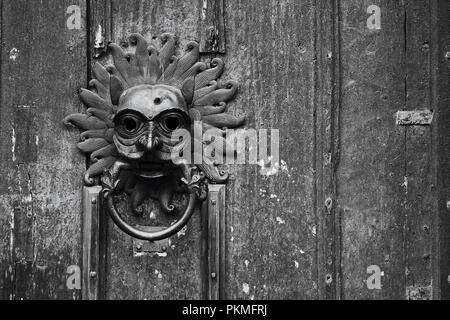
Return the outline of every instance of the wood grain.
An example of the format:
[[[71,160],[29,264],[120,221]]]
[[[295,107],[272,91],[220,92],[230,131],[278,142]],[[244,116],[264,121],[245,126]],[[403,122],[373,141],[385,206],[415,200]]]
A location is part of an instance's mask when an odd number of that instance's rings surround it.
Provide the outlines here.
[[[395,115],[398,110],[403,110],[406,102],[405,89],[405,36],[404,31],[405,11],[401,2],[383,1],[379,2],[382,14],[382,30],[368,30],[366,20],[370,15],[365,13],[370,3],[363,1],[341,1],[342,24],[342,50],[341,54],[342,72],[341,154],[338,172],[338,201],[342,216],[342,299],[404,299],[406,290],[405,285],[405,240],[404,230],[406,223],[404,204],[407,199],[407,186],[405,182],[405,129],[395,125]],[[379,266],[384,273],[381,290],[369,290],[366,284],[368,277],[367,268],[372,265]]]
[[[73,145],[78,139],[78,132],[64,128],[62,122],[64,116],[81,108],[76,92],[78,88],[86,83],[86,45],[85,26],[80,30],[70,30],[66,29],[67,7],[75,4],[80,6],[81,12],[85,12],[85,1],[2,1],[2,56],[0,126],[0,157],[1,161],[0,200],[0,213],[2,241],[0,256],[0,268],[3,276],[7,272],[1,288],[3,298],[12,299],[79,299],[80,290],[69,290],[66,286],[67,275],[66,270],[69,265],[80,265],[81,188],[84,160]]]
[[[226,235],[228,260],[227,265],[226,298],[234,299],[318,299],[318,275],[317,254],[318,222],[314,210],[314,91],[314,60],[327,58],[315,56],[315,1],[226,1],[225,8],[227,53],[224,57],[226,64],[225,76],[240,82],[239,96],[229,105],[229,111],[237,115],[246,114],[248,129],[280,129],[280,163],[283,168],[276,176],[265,176],[260,173],[260,167],[251,165],[231,166],[232,178],[227,191],[227,214]]]
[[[370,1],[309,0],[205,1],[222,7],[209,6],[206,22],[202,22],[204,0],[73,0],[50,1],[4,0],[0,8],[0,44],[2,49],[0,75],[0,299],[80,299],[81,291],[66,288],[67,266],[82,264],[82,184],[86,161],[76,149],[78,130],[64,128],[61,121],[66,115],[83,109],[76,90],[86,86],[95,54],[103,64],[109,61],[104,49],[94,47],[113,40],[128,50],[127,35],[140,32],[155,46],[159,45],[158,36],[166,31],[176,34],[180,41],[179,56],[190,40],[205,41],[205,25],[219,25],[220,42],[216,48],[206,46],[201,60],[208,61],[217,56],[225,61],[223,80],[237,80],[240,84],[239,94],[227,107],[229,113],[247,117],[247,128],[280,130],[280,156],[277,175],[264,175],[259,165],[230,165],[231,178],[226,190],[224,233],[225,243],[219,285],[213,291],[228,299],[424,299],[449,297],[450,253],[448,199],[450,185],[448,124],[450,120],[449,102],[450,64],[445,55],[449,50],[449,1],[380,0],[376,3],[381,9],[381,30],[369,30],[366,23]],[[133,241],[110,222],[104,211],[100,217],[99,297],[111,299],[200,299],[209,286],[204,279],[211,276],[207,266],[207,217],[197,210],[185,231],[173,237],[167,254],[133,256]],[[434,113],[430,125],[396,126],[396,112],[428,109]],[[68,5],[79,5],[83,18],[81,30],[67,30]],[[377,265],[382,270],[381,289],[369,290],[367,267]],[[146,213],[143,218],[129,217],[135,223],[147,225],[153,222]],[[172,218],[157,214],[160,225],[169,224]],[[149,200],[145,206],[147,212],[160,212]],[[99,24],[102,28],[102,43],[95,42]],[[181,196],[176,204],[183,205]]]

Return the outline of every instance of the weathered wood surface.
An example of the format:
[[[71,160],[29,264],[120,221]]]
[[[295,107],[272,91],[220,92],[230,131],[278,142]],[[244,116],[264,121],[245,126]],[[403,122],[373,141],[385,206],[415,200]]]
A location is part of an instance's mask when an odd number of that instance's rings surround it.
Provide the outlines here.
[[[366,24],[369,1],[258,0],[212,1],[206,3],[223,4],[224,27],[219,49],[205,51],[216,54],[224,49],[225,73],[221,79],[236,79],[241,85],[238,96],[227,108],[234,114],[247,116],[247,128],[280,130],[280,158],[277,175],[264,175],[258,165],[229,166],[232,176],[226,191],[225,234],[225,279],[221,279],[226,299],[426,299],[449,296],[449,202],[448,113],[449,61],[444,55],[448,49],[448,2],[415,0],[395,1],[381,0],[377,4],[381,9],[381,30],[369,30]],[[160,33],[169,32],[179,35],[181,55],[187,41],[204,39],[204,0],[137,0],[15,1],[2,1],[1,16],[0,187],[0,298],[74,299],[80,297],[80,291],[66,288],[67,266],[81,264],[82,177],[86,161],[75,149],[79,131],[66,129],[60,124],[65,115],[82,109],[75,90],[87,83],[94,55],[101,53],[108,40],[124,44],[129,34],[139,32],[157,46]],[[100,296],[111,299],[196,299],[204,297],[207,251],[202,244],[209,242],[202,227],[207,222],[197,211],[186,229],[173,239],[167,254],[134,256],[132,240],[102,215],[100,235],[102,248],[99,284]],[[396,124],[396,112],[430,109],[434,113],[431,125],[400,126]],[[67,30],[65,9],[70,5],[79,5],[84,18],[80,30]],[[368,289],[369,266],[378,266],[382,272],[380,289]],[[143,219],[131,219],[140,224],[150,224],[147,214]],[[147,202],[148,213],[157,208]],[[203,60],[214,57],[208,53]]]
[[[247,127],[258,129],[280,129],[280,167],[278,175],[268,176],[262,175],[258,166],[231,166],[233,177],[227,191],[227,217],[226,232],[228,261],[226,290],[227,298],[236,299],[318,299],[318,272],[317,251],[319,235],[318,218],[315,213],[314,194],[314,150],[315,73],[314,64],[316,60],[327,59],[326,55],[318,56],[315,51],[316,23],[315,1],[229,1],[225,2],[227,46],[225,58],[226,65],[226,77],[238,80],[241,84],[239,96],[228,107],[234,113],[248,116]]]
[[[369,30],[366,26],[366,18],[357,13],[366,11],[367,3],[359,1],[342,1],[342,66],[343,90],[341,162],[339,168],[339,205],[342,211],[343,247],[343,287],[342,298],[351,299],[377,298],[388,299],[429,299],[432,295],[432,234],[436,233],[433,222],[435,214],[434,201],[436,188],[434,184],[431,131],[430,126],[397,127],[395,121],[396,111],[429,110],[434,108],[431,104],[430,45],[431,2],[419,1],[381,1],[382,23],[381,30]],[[383,272],[381,289],[369,290],[364,283],[370,276],[365,270],[371,265],[379,266]]]
[[[80,289],[69,290],[66,284],[68,267],[72,265],[79,266],[81,262],[80,252],[81,220],[81,193],[82,177],[85,161],[73,145],[78,138],[78,131],[65,129],[62,123],[64,116],[81,108],[76,89],[86,84],[86,29],[70,30],[66,29],[67,9],[70,5],[77,5],[85,11],[85,1],[2,1],[2,29],[0,131],[0,235],[0,290],[4,299],[76,299],[80,297]]]
[[[434,17],[433,32],[433,38],[436,44],[431,47],[432,54],[433,92],[433,108],[436,112],[434,130],[432,131],[437,165],[436,171],[438,195],[437,209],[439,214],[436,218],[434,237],[436,247],[433,268],[435,272],[435,277],[433,280],[433,286],[436,292],[434,297],[441,298],[450,299],[450,265],[448,257],[450,256],[450,183],[450,134],[449,130],[450,116],[450,97],[449,93],[450,83],[450,50],[448,32],[450,29],[450,2],[443,0],[439,0],[432,11],[432,17]]]

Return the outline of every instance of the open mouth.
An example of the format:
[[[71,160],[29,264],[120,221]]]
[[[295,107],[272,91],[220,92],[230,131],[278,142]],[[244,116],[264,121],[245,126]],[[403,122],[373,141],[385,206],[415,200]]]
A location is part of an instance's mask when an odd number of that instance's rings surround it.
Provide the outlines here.
[[[144,178],[157,178],[162,177],[166,175],[167,170],[164,170],[165,166],[166,167],[163,163],[159,162],[149,161],[140,161],[138,164],[137,172],[139,172],[139,176],[143,177]]]

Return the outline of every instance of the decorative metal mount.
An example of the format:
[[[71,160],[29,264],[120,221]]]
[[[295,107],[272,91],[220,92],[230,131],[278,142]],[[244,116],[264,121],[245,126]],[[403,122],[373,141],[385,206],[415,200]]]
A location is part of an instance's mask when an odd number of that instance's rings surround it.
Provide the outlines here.
[[[114,64],[105,68],[98,61],[93,68],[94,79],[90,82],[91,90],[81,89],[79,95],[87,109],[85,113],[71,114],[63,120],[66,125],[73,125],[83,130],[78,148],[84,153],[90,155],[91,164],[85,173],[85,185],[94,185],[94,178],[101,176],[102,191],[110,217],[121,230],[135,238],[152,241],[167,238],[180,231],[192,216],[196,204],[207,197],[208,183],[224,183],[228,178],[228,174],[218,170],[217,166],[207,161],[194,165],[172,161],[174,152],[180,152],[188,142],[193,142],[193,123],[200,121],[204,130],[215,129],[224,134],[215,137],[225,145],[224,133],[226,128],[236,128],[244,125],[245,119],[226,113],[226,103],[234,97],[239,86],[234,80],[221,84],[216,81],[223,73],[224,63],[220,58],[213,59],[211,63],[200,62],[199,43],[190,41],[182,58],[176,56],[177,41],[174,35],[165,33],[160,37],[161,49],[149,45],[143,36],[133,33],[129,38],[130,47],[134,52],[126,52],[117,44],[110,44],[108,48],[112,55]],[[132,211],[139,216],[143,213],[142,205],[148,197],[158,200],[163,211],[167,214],[173,214],[176,210],[172,202],[173,193],[188,194],[188,204],[181,217],[177,222],[166,229],[150,232],[130,225],[122,218],[115,205],[115,196],[127,193]],[[173,139],[174,134],[182,130],[191,132],[191,141]]]

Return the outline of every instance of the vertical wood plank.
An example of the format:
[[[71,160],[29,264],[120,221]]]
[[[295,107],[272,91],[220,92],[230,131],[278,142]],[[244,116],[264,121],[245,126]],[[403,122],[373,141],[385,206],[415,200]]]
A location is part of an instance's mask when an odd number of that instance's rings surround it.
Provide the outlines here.
[[[436,212],[434,204],[436,188],[433,175],[433,163],[430,126],[425,126],[406,126],[405,166],[406,218],[404,229],[405,237],[405,248],[406,299],[421,300],[432,298],[432,234],[434,233],[433,218]],[[432,109],[431,102],[431,67],[430,42],[432,33],[430,29],[431,17],[431,1],[406,0],[405,5],[405,58],[406,62],[405,75],[405,84],[406,110],[427,110]]]
[[[337,206],[336,189],[337,185],[335,173],[339,160],[339,128],[340,78],[339,74],[340,66],[339,26],[336,24],[339,19],[339,9],[336,1],[326,2],[321,0],[316,8],[315,38],[315,48],[316,56],[314,93],[315,97],[315,186],[315,209],[319,227],[319,235],[317,251],[318,259],[319,295],[321,299],[339,299],[340,273],[340,231],[339,210]]]
[[[238,80],[241,86],[235,100],[228,105],[229,113],[247,116],[247,128],[262,129],[279,129],[280,169],[276,175],[268,176],[261,173],[261,167],[252,165],[228,166],[233,176],[227,187],[227,221],[226,228],[227,254],[226,299],[318,299],[319,282],[316,249],[316,243],[320,233],[314,210],[314,114],[315,96],[313,91],[315,71],[314,64],[317,57],[315,50],[315,18],[318,1],[271,0],[253,1],[225,1],[227,49],[224,58],[226,69],[222,78]]]
[[[198,209],[185,229],[170,239],[171,244],[167,252],[163,254],[143,255],[139,257],[133,257],[132,250],[132,239],[109,222],[108,264],[107,268],[106,299],[200,299],[201,295],[200,226],[200,214]],[[177,35],[180,43],[178,54],[182,54],[188,42],[192,40],[198,40],[200,21],[200,4],[198,0],[183,1],[179,0],[139,0],[119,1],[113,0],[111,14],[112,33],[112,41],[124,46],[125,50],[133,50],[132,46],[125,45],[128,37],[131,33],[141,33],[153,45],[159,48],[160,44],[158,37],[166,31]],[[143,218],[129,217],[131,222],[141,225],[152,225],[167,226],[179,216],[168,216],[161,212],[157,203],[149,200],[145,205],[145,214]],[[175,204],[181,208],[183,204],[181,199]],[[157,220],[152,220],[149,216],[152,211]]]
[[[450,96],[449,92],[450,84],[450,39],[449,35],[450,25],[450,2],[443,0],[436,1],[432,16],[434,20],[434,27],[435,33],[433,38],[435,42],[432,58],[434,64],[432,69],[434,82],[433,85],[433,108],[435,111],[435,124],[433,128],[433,139],[436,143],[435,146],[437,154],[436,163],[437,161],[436,175],[438,180],[437,185],[439,191],[438,200],[438,213],[435,225],[435,231],[437,236],[435,239],[437,245],[434,258],[435,263],[433,267],[437,273],[433,283],[435,290],[435,298],[450,299],[450,197],[450,129],[449,125],[450,121]]]
[[[4,273],[3,261],[9,261],[6,271],[7,285],[3,285],[3,296],[12,299],[79,299],[81,289],[76,286],[69,289],[67,285],[69,266],[80,266],[81,212],[81,187],[84,162],[74,143],[78,138],[78,131],[67,131],[61,122],[65,115],[78,111],[81,106],[76,93],[77,89],[86,82],[86,29],[84,24],[86,5],[84,0],[74,1],[2,1],[2,27],[1,82],[8,85],[1,85],[0,132],[0,154],[2,178],[0,182],[0,224],[9,230],[1,230],[9,234],[8,254],[2,251],[0,259]],[[66,10],[72,5],[77,5],[82,15],[80,29],[67,29],[67,20],[71,13]]]
[[[343,299],[404,299],[406,290],[405,267],[405,204],[407,199],[405,180],[405,128],[395,126],[395,113],[405,108],[405,13],[402,1],[341,1],[342,67],[341,154],[338,175],[338,201],[342,217],[342,272]],[[369,29],[367,23],[372,13],[366,13],[370,5],[377,5],[381,11],[381,29]],[[377,286],[375,280],[377,276],[368,268],[372,266],[378,267],[380,272],[378,276],[381,281],[381,288]]]
[[[200,23],[200,37],[199,41],[200,47],[200,53],[220,53],[225,54],[225,33],[224,10],[224,0],[199,0],[202,4]]]

